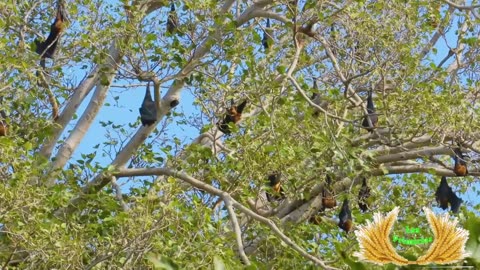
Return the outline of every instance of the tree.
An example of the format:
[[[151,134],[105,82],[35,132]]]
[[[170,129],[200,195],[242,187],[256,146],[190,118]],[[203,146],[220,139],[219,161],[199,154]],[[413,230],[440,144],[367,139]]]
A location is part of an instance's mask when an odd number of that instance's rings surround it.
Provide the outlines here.
[[[479,266],[479,237],[478,162],[480,150],[477,69],[479,35],[477,5],[446,1],[336,1],[182,1],[172,3],[165,0],[127,1],[105,1],[87,0],[64,3],[67,16],[66,28],[58,40],[56,55],[42,67],[33,39],[47,36],[57,8],[57,2],[8,1],[0,4],[0,21],[5,33],[0,42],[2,55],[0,59],[2,127],[9,127],[0,140],[1,183],[0,188],[0,260],[4,267],[59,269],[74,268],[99,269],[103,268],[144,269],[151,267],[192,269],[209,267],[290,269],[300,267],[369,269],[374,266],[360,263],[351,254],[359,248],[353,233],[342,232],[336,224],[340,207],[324,209],[321,196],[332,195],[338,205],[348,197],[355,227],[372,218],[374,211],[387,212],[399,205],[401,220],[393,233],[402,234],[404,226],[420,228],[423,236],[431,235],[425,219],[417,217],[423,206],[436,208],[435,191],[442,176],[447,176],[452,190],[464,200],[458,215],[461,225],[470,230],[469,250],[473,253],[466,264]],[[141,126],[137,111],[123,109],[136,95],[140,105],[148,82],[152,85],[158,116],[154,125]],[[239,121],[225,121],[231,134],[223,134],[216,123],[223,123],[228,108],[248,101]],[[371,189],[366,213],[359,211],[357,196],[364,177]],[[468,176],[457,176],[453,171],[453,156],[460,150],[468,165]],[[397,245],[397,250],[408,258],[421,256],[428,247]],[[80,147],[91,129],[98,141],[89,148]],[[281,190],[268,186],[269,174],[280,178]],[[367,110],[367,92],[372,91],[375,111]],[[110,107],[118,107],[122,117],[104,113]],[[180,100],[181,94],[195,99],[192,104]],[[138,118],[125,124],[122,119],[133,115]],[[166,30],[167,20],[179,19]],[[378,116],[378,125],[370,116]],[[369,128],[361,126],[365,118]],[[272,25],[266,29],[267,17]],[[327,186],[327,175],[333,180]]]

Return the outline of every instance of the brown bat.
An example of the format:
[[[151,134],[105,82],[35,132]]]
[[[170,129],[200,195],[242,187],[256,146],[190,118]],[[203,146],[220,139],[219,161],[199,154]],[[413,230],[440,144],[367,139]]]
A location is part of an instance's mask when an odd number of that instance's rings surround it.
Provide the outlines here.
[[[322,191],[322,203],[323,209],[330,208],[334,208],[336,205],[336,200],[335,200],[333,192],[330,191],[331,187],[331,179],[329,175],[327,174],[326,178],[326,182]]]
[[[274,194],[270,194],[269,192],[266,192],[267,199],[269,202],[278,201],[279,201],[285,198],[285,195],[281,186],[281,177],[280,173],[273,173],[268,176],[269,184],[269,185],[273,191]]]
[[[49,35],[45,41],[40,41],[37,39],[33,40],[36,46],[36,52],[41,56],[42,60],[42,67],[44,67],[44,58],[53,58],[56,51],[57,46],[60,36],[64,30],[66,17],[63,5],[61,1],[59,1],[56,16],[54,21],[51,26]]]
[[[178,18],[175,10],[175,6],[173,2],[171,4],[171,9],[168,16],[167,25],[167,29],[168,33],[172,34],[176,31],[178,24]]]
[[[240,121],[242,114],[243,111],[247,103],[247,99],[241,103],[241,104],[237,106],[233,105],[233,101],[232,100],[232,105],[228,110],[227,108],[227,113],[222,123],[218,124],[217,125],[220,131],[224,133],[225,134],[231,134],[231,129],[230,131],[229,123],[231,123],[235,124]]]
[[[370,187],[368,187],[366,178],[364,176],[363,180],[362,185],[359,192],[358,197],[358,204],[360,209],[364,212],[368,210],[368,205],[367,200],[370,196],[371,191]]]
[[[348,199],[343,200],[343,204],[340,212],[338,218],[339,216],[339,221],[338,226],[346,232],[348,232],[347,233],[351,231],[353,227],[353,222],[350,208]]]
[[[453,168],[454,173],[458,176],[466,176],[468,173],[467,164],[466,166],[466,161],[460,148],[457,148],[453,149],[455,153],[454,158],[454,170]]]

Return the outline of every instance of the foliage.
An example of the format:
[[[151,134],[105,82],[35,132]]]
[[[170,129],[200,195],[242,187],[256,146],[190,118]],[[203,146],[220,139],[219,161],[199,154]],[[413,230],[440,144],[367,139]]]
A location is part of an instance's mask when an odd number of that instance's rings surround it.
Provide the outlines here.
[[[361,262],[351,255],[360,248],[353,233],[346,234],[336,226],[339,208],[321,209],[322,189],[331,188],[338,203],[349,197],[354,223],[363,224],[378,211],[386,213],[399,206],[400,210],[393,234],[404,235],[403,227],[420,227],[428,235],[428,224],[417,217],[423,206],[436,207],[435,190],[442,176],[448,176],[450,185],[463,200],[458,223],[471,233],[465,249],[473,254],[464,264],[478,266],[479,169],[480,137],[478,66],[479,30],[477,8],[447,1],[302,1],[162,0],[129,1],[69,0],[65,5],[68,20],[54,59],[46,59],[45,70],[40,66],[40,57],[34,50],[34,38],[45,39],[53,21],[58,1],[8,1],[0,3],[0,80],[0,124],[8,127],[7,136],[0,136],[0,264],[6,268],[31,269],[192,269],[203,268],[226,269],[313,269],[319,266],[347,269],[395,269],[394,265],[376,266]],[[138,112],[147,82],[154,86],[155,100],[159,106],[156,125],[141,127]],[[231,123],[232,135],[221,134],[216,124],[222,121],[231,102],[248,101],[240,122]],[[379,123],[371,134],[361,126],[366,110],[367,91],[372,90]],[[460,146],[467,159],[469,176],[453,178],[453,148]],[[264,192],[275,192],[268,184],[268,174],[280,173],[284,201],[266,202]],[[362,213],[356,204],[362,177],[367,177],[371,192],[369,211]],[[409,260],[425,253],[429,246],[396,245],[395,249]],[[178,22],[176,31],[165,31],[171,3],[175,3]],[[263,33],[268,30],[274,40],[267,49],[262,46]],[[60,108],[60,117],[52,119],[52,96]],[[333,177],[332,187],[326,187],[326,175]],[[266,30],[266,17],[271,19],[271,28]],[[310,97],[316,92],[322,102]],[[240,241],[245,253],[239,252]]]

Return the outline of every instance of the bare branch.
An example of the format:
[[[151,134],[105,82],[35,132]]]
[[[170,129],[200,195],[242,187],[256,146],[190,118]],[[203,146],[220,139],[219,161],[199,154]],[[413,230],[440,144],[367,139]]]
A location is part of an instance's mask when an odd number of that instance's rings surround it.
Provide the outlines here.
[[[232,204],[229,199],[224,199],[225,205],[229,213],[231,224],[232,222],[232,227],[235,234],[240,257],[244,263],[247,266],[251,264],[248,258],[245,253],[242,238],[241,231],[236,215],[232,206]]]

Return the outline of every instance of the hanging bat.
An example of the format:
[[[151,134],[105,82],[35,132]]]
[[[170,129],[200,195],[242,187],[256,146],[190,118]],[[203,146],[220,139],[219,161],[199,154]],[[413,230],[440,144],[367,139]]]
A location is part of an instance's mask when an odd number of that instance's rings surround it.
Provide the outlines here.
[[[56,51],[58,42],[63,31],[64,31],[66,18],[64,8],[62,1],[59,1],[58,4],[56,16],[54,21],[51,27],[49,35],[45,41],[41,41],[37,39],[33,40],[36,46],[36,51],[41,57],[41,64],[44,69],[45,67],[45,58],[49,58],[53,59]]]
[[[466,164],[466,160],[465,160],[460,148],[456,148],[454,149],[453,149],[455,154],[454,157],[454,170],[453,168],[454,173],[458,176],[466,176],[468,173],[467,165]]]
[[[451,190],[450,186],[448,184],[445,176],[441,177],[441,182],[436,191],[435,195],[437,203],[438,203],[443,210],[447,209],[449,201]]]
[[[268,175],[269,185],[274,193],[273,195],[268,192],[266,192],[267,199],[269,202],[278,201],[279,201],[285,198],[285,195],[281,186],[281,176],[278,172],[273,174]]]
[[[323,210],[327,208],[334,208],[336,205],[336,200],[335,200],[333,192],[330,191],[331,187],[331,182],[332,182],[330,177],[327,173],[326,180],[326,182],[323,188],[322,193],[322,202]]]
[[[376,126],[378,122],[378,116],[374,113],[376,112],[373,101],[372,94],[373,94],[371,90],[368,92],[367,103],[367,109],[368,115],[364,117],[364,119],[362,123],[362,126],[366,128],[369,132],[373,132],[373,130]],[[369,118],[372,125],[371,127],[368,120]]]
[[[352,229],[353,225],[352,217],[348,199],[343,200],[343,204],[340,212],[338,218],[339,216],[339,221],[338,226],[346,232],[348,233]]]
[[[363,180],[362,185],[359,191],[358,198],[358,204],[360,209],[364,212],[368,210],[368,205],[367,200],[370,196],[371,191],[370,187],[368,187],[366,178],[364,176]]]
[[[451,211],[454,213],[458,213],[460,207],[463,201],[461,198],[457,197],[457,195],[453,192],[451,188],[450,187],[450,191],[449,202],[451,206]]]
[[[270,22],[269,18],[267,18],[266,27],[264,31],[262,40],[262,44],[266,51],[269,48],[273,42],[273,32],[270,27]]]
[[[8,127],[6,122],[5,121],[6,117],[7,119],[6,113],[2,110],[0,110],[0,136],[6,136],[8,132]]]
[[[328,107],[328,102],[322,98],[322,97],[318,92],[318,86],[315,78],[313,81],[313,88],[315,92],[312,95],[310,99],[312,100],[312,102],[324,109],[326,110]],[[321,111],[315,108],[314,111],[313,115],[314,117],[318,117]]]
[[[145,96],[141,106],[139,109],[141,120],[141,122],[143,126],[147,125],[149,126],[155,123],[157,119],[157,110],[156,105],[152,98],[149,87],[151,83],[148,83],[147,86]]]
[[[168,33],[172,34],[176,31],[178,24],[178,19],[175,9],[176,11],[174,3],[172,1],[171,5],[171,9],[168,16],[167,25],[167,29]]]
[[[223,121],[219,124],[217,123],[219,130],[225,134],[231,134],[231,129],[230,131],[229,123],[231,123],[235,124],[239,121],[240,121],[242,113],[247,103],[247,100],[243,101],[240,105],[237,106],[233,105],[233,99],[232,101],[232,105],[228,110],[227,108],[227,113]]]

